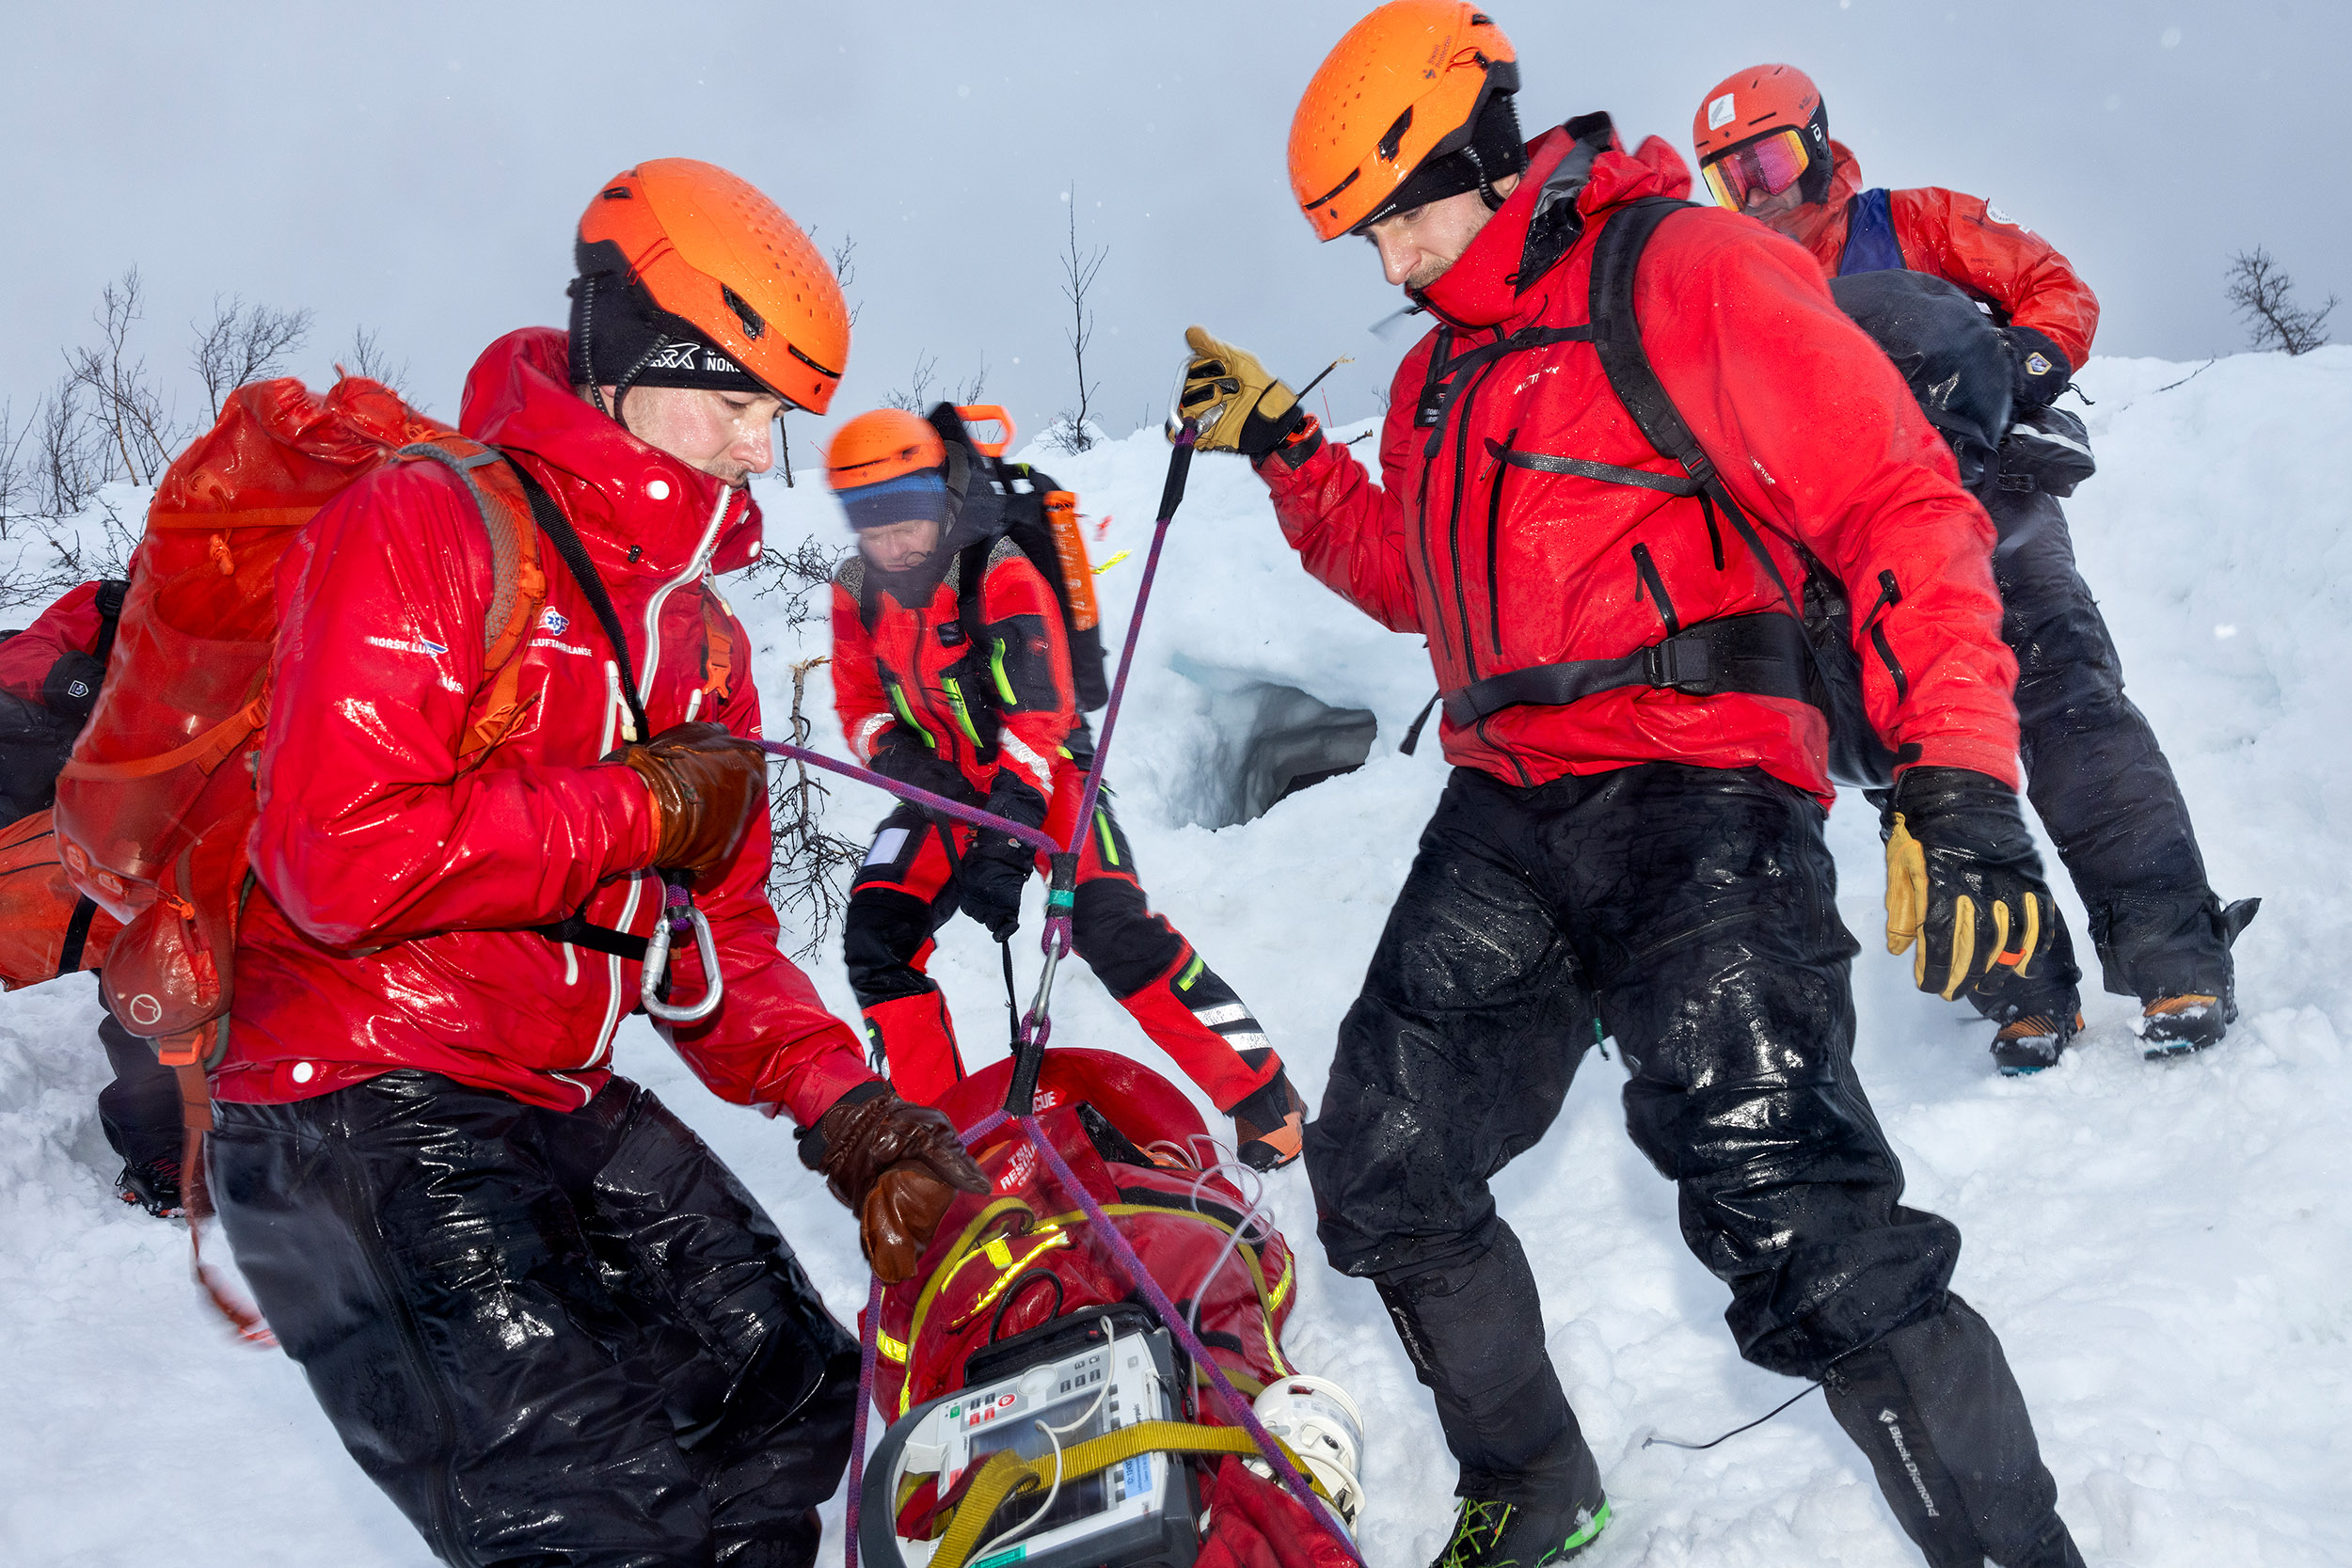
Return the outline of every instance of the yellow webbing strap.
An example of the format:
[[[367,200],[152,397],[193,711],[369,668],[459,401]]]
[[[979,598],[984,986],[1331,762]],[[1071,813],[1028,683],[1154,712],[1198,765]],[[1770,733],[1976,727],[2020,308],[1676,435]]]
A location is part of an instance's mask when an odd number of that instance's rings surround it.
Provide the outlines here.
[[[982,1244],[978,1240],[1001,1214],[1016,1210],[1033,1216],[1035,1212],[1018,1198],[1005,1197],[990,1203],[967,1227],[918,1296],[904,1346],[885,1338],[882,1342],[905,1353],[892,1358],[911,1367],[912,1356],[937,1295],[972,1259],[984,1257],[994,1262],[1001,1257],[998,1278],[987,1295],[991,1300],[1019,1270],[1006,1267],[1012,1255],[1000,1237]],[[1274,1332],[1274,1313],[1295,1281],[1295,1258],[1278,1285],[1268,1288],[1256,1248],[1244,1242],[1233,1248],[1247,1268],[1262,1307],[1261,1327],[1271,1360],[1281,1376],[1293,1373]],[[1104,1204],[1102,1209],[1108,1217],[1149,1215],[1199,1222],[1230,1235],[1233,1227],[1212,1216],[1199,1212],[1136,1204]],[[1036,1223],[1028,1234],[1064,1233],[1064,1245],[1069,1231],[1088,1221],[1083,1211],[1074,1210]],[[912,1406],[912,1377],[902,1382],[897,1415],[904,1416]],[[1020,1260],[1024,1266],[1037,1254],[1033,1252]]]
[[[962,1568],[1000,1505],[1016,1491],[1045,1487],[1058,1479],[1063,1485],[1147,1452],[1255,1454],[1257,1448],[1246,1431],[1169,1421],[1150,1421],[1136,1424],[1025,1463],[1009,1449],[998,1450],[983,1464],[930,1559],[929,1568]],[[1295,1456],[1283,1445],[1284,1455],[1296,1465]]]

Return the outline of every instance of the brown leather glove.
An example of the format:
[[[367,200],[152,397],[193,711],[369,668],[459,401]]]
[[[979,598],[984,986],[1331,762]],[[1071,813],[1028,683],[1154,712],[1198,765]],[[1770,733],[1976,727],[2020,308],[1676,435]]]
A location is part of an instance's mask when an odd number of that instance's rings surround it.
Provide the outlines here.
[[[767,802],[765,755],[756,743],[738,737],[716,722],[697,721],[673,726],[646,743],[626,747],[620,756],[646,783],[655,811],[655,867],[705,874],[723,864],[736,851],[755,812]]]
[[[989,1181],[965,1150],[948,1119],[939,1110],[908,1102],[887,1089],[855,1103],[835,1105],[817,1124],[824,1147],[817,1164],[834,1195],[860,1217],[861,1246],[875,1274],[887,1285],[908,1279],[958,1191],[980,1196],[989,1190]]]

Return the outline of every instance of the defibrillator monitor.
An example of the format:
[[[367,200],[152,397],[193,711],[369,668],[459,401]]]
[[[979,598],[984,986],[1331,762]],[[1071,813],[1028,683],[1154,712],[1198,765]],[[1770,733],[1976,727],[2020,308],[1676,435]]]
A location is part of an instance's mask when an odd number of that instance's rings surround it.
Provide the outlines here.
[[[1036,1331],[1036,1357],[1015,1370],[1006,1367],[1010,1341],[973,1359],[979,1372],[971,1386],[919,1407],[894,1424],[875,1452],[862,1500],[861,1549],[881,1568],[926,1568],[936,1541],[905,1538],[892,1505],[931,1481],[930,1497],[952,1497],[970,1472],[1006,1450],[1024,1462],[1046,1460],[1045,1482],[1004,1501],[986,1524],[967,1568],[1186,1568],[1198,1550],[1194,1490],[1183,1460],[1159,1450],[1137,1453],[1088,1475],[1056,1477],[1054,1456],[1139,1422],[1180,1418],[1174,1357],[1166,1329],[1142,1330],[1129,1311],[1116,1311],[1116,1333],[1104,1313]]]

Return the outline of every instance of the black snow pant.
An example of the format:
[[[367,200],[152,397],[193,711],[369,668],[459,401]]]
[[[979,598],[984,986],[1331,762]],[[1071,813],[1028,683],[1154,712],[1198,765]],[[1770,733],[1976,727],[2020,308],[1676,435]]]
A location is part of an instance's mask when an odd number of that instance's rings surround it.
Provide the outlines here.
[[[832,1318],[768,1216],[715,1155],[646,1090],[616,1077],[581,1111],[547,1112],[432,1073],[406,1069],[307,1101],[273,1105],[217,1103],[207,1168],[218,1212],[259,1305],[352,1453],[449,1564],[583,1568],[808,1565],[818,1549],[817,1505],[834,1492],[845,1466],[858,1376],[857,1344]]]
[[[1995,491],[1987,505],[2000,537],[1993,565],[2004,606],[2003,636],[2020,664],[2015,692],[2028,794],[2085,905],[2106,990],[2146,1001],[2190,993],[2218,996],[2233,1010],[2231,944],[2236,929],[2210,887],[2184,797],[2148,721],[2125,694],[2117,649],[2090,590],[2077,569],[2067,521],[2057,499],[2044,494]],[[2072,986],[2045,1010],[2074,1012]]]
[[[159,1063],[152,1043],[134,1035],[108,1011],[101,1019],[97,1033],[115,1076],[97,1097],[100,1122],[107,1142],[127,1165],[150,1164],[163,1160],[177,1164],[183,1156],[184,1140],[183,1099],[176,1072]]]
[[[2075,1563],[2019,1391],[1991,1329],[1947,1288],[1961,1239],[1947,1221],[1901,1205],[1902,1174],[1853,1072],[1850,958],[1858,949],[1835,911],[1835,871],[1817,802],[1762,773],[1660,763],[1521,789],[1458,768],[1425,832],[1359,998],[1345,1018],[1320,1117],[1306,1127],[1305,1154],[1330,1261],[1378,1285],[1461,1466],[1459,1495],[1556,1506],[1597,1501],[1597,1470],[1549,1359],[1536,1286],[1519,1242],[1497,1213],[1488,1180],[1551,1126],[1581,1058],[1605,1030],[1622,1048],[1628,1131],[1658,1170],[1677,1183],[1685,1243],[1733,1292],[1726,1319],[1744,1357],[1768,1370],[1825,1382],[1839,1420],[1866,1449],[1895,1513],[1932,1563]]]

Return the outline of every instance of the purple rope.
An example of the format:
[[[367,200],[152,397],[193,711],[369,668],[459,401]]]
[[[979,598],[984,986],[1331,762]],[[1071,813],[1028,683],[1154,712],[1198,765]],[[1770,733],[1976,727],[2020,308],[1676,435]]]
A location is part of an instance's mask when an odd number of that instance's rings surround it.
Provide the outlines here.
[[[692,908],[691,895],[683,880],[668,882],[664,911],[670,922],[673,933],[681,936],[689,934],[692,929],[691,917]]]
[[[877,1371],[881,1311],[884,1288],[878,1275],[872,1279],[866,1308],[861,1325],[859,1397],[853,1423],[852,1445],[849,1460],[845,1518],[845,1568],[857,1568],[862,1509],[862,1493],[869,1418],[873,1406]],[[958,1135],[967,1148],[1009,1119],[1001,1109]]]
[[[1043,832],[921,788],[884,776],[865,768],[834,759],[807,748],[779,741],[762,740],[757,742],[766,752],[819,768],[874,786],[912,802],[981,827],[1001,831],[1047,854],[1059,853],[1065,847]]]
[[[1141,624],[1161,558],[1165,538],[1183,492],[1184,480],[1198,434],[1196,423],[1187,418],[1176,438],[1169,478],[1122,648],[1120,659],[1070,843],[1064,852],[1076,853],[1093,816],[1111,740],[1137,644]]]
[[[852,1440],[848,1474],[845,1522],[845,1568],[857,1568],[864,1464],[877,1368],[879,1323],[884,1288],[878,1275],[872,1278],[861,1336],[859,1399],[854,1418]]]

